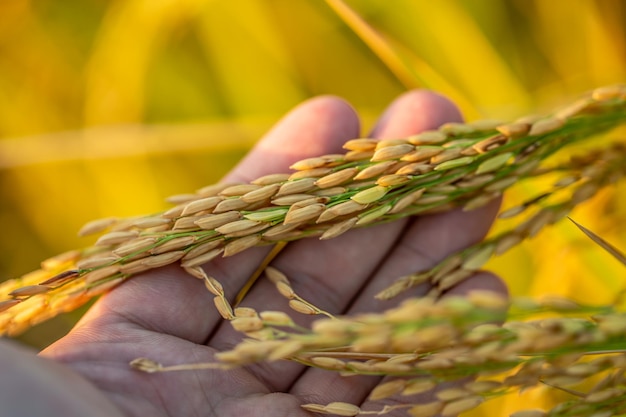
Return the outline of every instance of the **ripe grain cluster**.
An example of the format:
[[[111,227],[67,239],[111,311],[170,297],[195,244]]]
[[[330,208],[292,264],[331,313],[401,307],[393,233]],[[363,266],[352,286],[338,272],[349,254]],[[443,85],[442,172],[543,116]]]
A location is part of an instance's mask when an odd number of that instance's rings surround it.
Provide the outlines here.
[[[429,391],[440,382],[493,369],[514,372],[503,381],[479,380],[448,390],[438,391],[434,403],[384,407],[374,413],[346,403],[305,405],[311,411],[335,415],[384,414],[401,407],[411,415],[453,415],[477,405],[489,396],[541,382],[557,386],[613,368],[622,372],[625,360],[621,355],[585,363],[574,358],[566,366],[532,358],[549,351],[578,352],[623,336],[617,311],[592,321],[523,323],[500,327],[484,323],[507,319],[505,302],[492,295],[476,294],[465,300],[433,301],[476,271],[493,255],[498,255],[567,215],[571,209],[626,174],[626,148],[623,143],[612,144],[557,163],[546,162],[547,158],[564,147],[626,123],[626,86],[603,87],[546,117],[524,117],[511,123],[488,121],[445,124],[438,129],[403,138],[380,140],[357,138],[344,143],[345,153],[312,157],[292,164],[293,172],[267,175],[248,183],[210,185],[194,193],[171,196],[172,208],[162,213],[125,219],[109,218],[90,222],[79,232],[83,235],[101,233],[93,247],[68,252],[44,261],[40,269],[0,285],[0,334],[14,335],[61,312],[69,311],[140,273],[177,262],[190,274],[204,281],[220,314],[251,339],[218,356],[223,367],[238,366],[264,360],[288,359],[346,374],[371,374],[403,377],[380,385],[370,396],[374,400]],[[534,198],[500,213],[501,218],[522,218],[513,228],[453,255],[431,269],[403,276],[376,297],[388,300],[414,286],[429,282],[430,295],[379,315],[317,321],[309,334],[285,332],[295,323],[286,313],[233,308],[220,282],[204,272],[202,266],[219,256],[229,257],[256,246],[313,237],[328,240],[354,229],[411,216],[457,209],[474,210],[501,196],[505,190],[521,181],[556,172],[560,177],[550,189],[539,192]],[[330,315],[294,292],[286,276],[269,267],[266,274],[296,313]],[[581,397],[577,407],[598,410],[620,396],[613,390],[621,376]],[[137,368],[147,371],[169,370],[146,358],[133,362]],[[549,415],[570,415],[558,410]]]

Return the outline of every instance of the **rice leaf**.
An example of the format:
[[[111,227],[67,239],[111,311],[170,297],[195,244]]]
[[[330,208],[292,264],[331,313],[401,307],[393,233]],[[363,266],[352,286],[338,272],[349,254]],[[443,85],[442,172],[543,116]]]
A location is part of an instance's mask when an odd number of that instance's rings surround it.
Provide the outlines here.
[[[576,222],[572,218],[568,217],[568,219],[574,223],[579,229],[593,241],[601,247],[615,258],[624,265],[626,266],[626,256],[622,252],[612,245],[588,229]]]

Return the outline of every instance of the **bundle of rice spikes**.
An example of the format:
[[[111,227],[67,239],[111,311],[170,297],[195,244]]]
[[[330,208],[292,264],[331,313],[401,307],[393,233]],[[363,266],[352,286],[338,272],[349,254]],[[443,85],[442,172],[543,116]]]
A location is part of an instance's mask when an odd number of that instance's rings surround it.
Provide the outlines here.
[[[623,348],[626,337],[626,316],[611,307],[595,307],[576,304],[567,299],[549,298],[539,301],[521,299],[509,302],[501,295],[484,291],[473,291],[466,297],[449,297],[438,300],[432,298],[410,299],[399,306],[379,314],[326,318],[315,321],[310,329],[301,328],[285,312],[271,311],[257,312],[249,308],[234,309],[233,327],[247,334],[248,338],[231,350],[216,354],[217,363],[165,366],[146,358],[135,359],[130,365],[145,372],[164,372],[208,368],[228,369],[260,362],[288,359],[313,367],[339,372],[344,376],[371,375],[386,377],[371,393],[368,400],[373,403],[394,397],[393,405],[382,405],[377,409],[362,410],[356,405],[339,402],[327,404],[304,404],[304,408],[318,413],[347,416],[364,415],[383,415],[400,409],[413,416],[453,416],[476,407],[488,399],[539,385],[546,385],[572,394],[573,400],[563,403],[548,411],[521,411],[514,416],[580,416],[613,415],[626,411],[626,353]],[[281,274],[273,269],[270,274],[275,277]],[[283,276],[278,282],[287,282]],[[583,385],[581,389],[570,388]]]
[[[342,403],[304,405],[313,412],[341,415],[384,414],[401,407],[412,415],[453,415],[476,406],[486,398],[538,383],[561,387],[604,372],[610,374],[588,393],[577,392],[578,400],[551,411],[548,415],[589,415],[622,406],[624,357],[619,353],[587,363],[582,353],[614,351],[623,338],[622,314],[609,308],[597,309],[565,302],[529,302],[511,305],[493,294],[475,293],[465,298],[438,299],[440,295],[478,270],[493,254],[500,254],[567,215],[571,209],[626,174],[626,148],[621,142],[557,163],[543,162],[561,148],[607,131],[626,121],[626,86],[603,87],[546,117],[525,117],[510,123],[491,121],[446,124],[437,129],[405,138],[385,140],[358,138],[345,142],[346,153],[313,157],[294,163],[292,173],[266,175],[247,184],[220,184],[169,198],[176,206],[162,213],[125,219],[108,218],[90,222],[79,232],[83,235],[105,232],[92,247],[71,251],[42,262],[41,269],[0,285],[0,334],[15,335],[37,323],[74,308],[142,272],[177,262],[192,275],[204,280],[221,315],[249,337],[233,350],[219,355],[219,364],[165,367],[149,359],[138,359],[132,365],[149,372],[203,367],[233,367],[265,360],[287,359],[347,374],[369,374],[403,377],[381,384],[372,394],[373,400],[428,391],[445,381],[509,371],[505,379],[467,382],[452,389],[437,391],[434,402],[383,407],[373,411]],[[501,217],[525,216],[511,229],[449,257],[431,269],[404,276],[376,296],[388,300],[419,284],[429,282],[432,289],[426,298],[411,300],[385,313],[336,319],[294,292],[287,277],[273,269],[265,271],[296,312],[331,316],[314,324],[312,329],[301,328],[285,313],[231,307],[218,280],[205,274],[202,265],[219,256],[231,256],[252,247],[316,236],[325,241],[352,229],[460,207],[471,211],[501,196],[506,189],[522,181],[551,173],[562,176],[553,186],[520,205],[501,213]],[[554,318],[537,321],[509,321],[547,311],[580,315],[597,314],[591,319]],[[502,327],[488,323],[510,320]]]

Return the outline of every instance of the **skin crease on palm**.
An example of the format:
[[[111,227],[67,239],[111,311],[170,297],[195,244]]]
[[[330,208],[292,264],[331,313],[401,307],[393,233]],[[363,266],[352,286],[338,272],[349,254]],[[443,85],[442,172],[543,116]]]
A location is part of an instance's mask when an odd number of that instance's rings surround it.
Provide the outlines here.
[[[148,374],[131,369],[128,363],[138,357],[147,357],[165,364],[213,362],[214,352],[233,347],[242,338],[215,311],[211,296],[201,281],[187,275],[175,265],[144,273],[122,285],[100,299],[69,334],[38,355],[7,341],[0,341],[0,416],[93,417],[140,416],[165,417],[311,416],[299,406],[305,403],[351,402],[369,410],[404,401],[398,397],[368,405],[367,396],[380,380],[372,377],[343,378],[332,372],[305,368],[294,363],[281,361],[234,370],[204,370]],[[287,274],[295,290],[314,304],[334,314],[347,314],[388,309],[398,301],[377,301],[372,296],[402,274],[430,267],[447,255],[481,240],[487,232],[498,210],[498,202],[470,212],[457,211],[402,220],[389,224],[351,231],[335,239],[322,242],[313,238],[291,243],[271,264]],[[342,143],[360,135],[358,116],[348,104],[336,97],[319,97],[303,103],[287,115],[244,159],[224,181],[248,181],[268,173],[287,172],[288,165],[302,158],[340,152]],[[391,104],[370,135],[377,138],[403,137],[453,121],[460,121],[459,111],[446,99],[429,91],[413,91],[403,95]],[[221,259],[204,266],[206,272],[222,282],[227,295],[232,299],[270,249],[253,248],[231,258]],[[259,280],[242,304],[260,310],[288,310],[286,302],[267,280]],[[476,288],[506,292],[505,284],[489,273],[480,273],[452,289],[451,293],[460,294]],[[424,294],[428,288],[420,287],[411,291],[412,296]],[[304,324],[312,318],[298,316]]]

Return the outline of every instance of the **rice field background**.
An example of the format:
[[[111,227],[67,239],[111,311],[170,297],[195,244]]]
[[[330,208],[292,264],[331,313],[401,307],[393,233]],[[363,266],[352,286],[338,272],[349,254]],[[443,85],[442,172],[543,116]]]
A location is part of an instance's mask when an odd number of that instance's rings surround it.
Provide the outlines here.
[[[242,0],[230,2],[203,0],[15,0],[0,3],[0,236],[0,279],[11,278],[36,268],[41,259],[92,242],[75,236],[82,223],[95,218],[150,213],[167,208],[164,197],[193,190],[216,181],[288,110],[309,97],[328,93],[346,98],[363,116],[364,134],[391,99],[410,88],[428,88],[444,93],[458,103],[468,120],[483,118],[508,120],[530,113],[545,112],[595,87],[626,81],[626,4],[619,0],[439,0],[435,2],[423,0]],[[487,266],[507,280],[513,295],[561,295],[591,303],[611,303],[626,286],[624,268],[568,222],[563,222]],[[575,211],[572,217],[616,246],[626,250],[624,183],[615,185]],[[69,330],[81,313],[77,311],[40,326],[21,337],[23,342],[40,348]],[[536,389],[519,398],[499,399],[489,415],[507,415],[524,401],[547,406],[554,400]],[[531,186],[522,187],[507,196],[505,207],[534,194]]]

